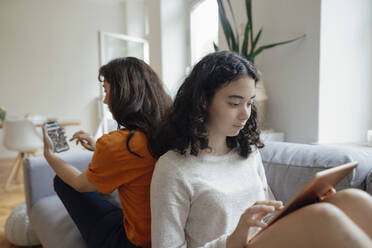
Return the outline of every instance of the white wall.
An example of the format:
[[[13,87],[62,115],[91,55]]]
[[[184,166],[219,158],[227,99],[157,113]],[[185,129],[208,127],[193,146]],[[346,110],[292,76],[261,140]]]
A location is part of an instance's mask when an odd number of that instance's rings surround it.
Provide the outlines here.
[[[185,70],[187,66],[188,56],[189,52],[187,38],[188,40],[188,20],[189,10],[188,12],[189,4],[184,0],[180,1],[168,0],[161,0],[161,13],[162,47],[162,74],[164,83],[166,84],[172,96],[174,96],[183,80],[185,75]]]
[[[260,45],[286,40],[305,34],[306,38],[296,42],[264,51],[256,59],[255,64],[262,72],[269,99],[266,120],[266,126],[285,133],[286,140],[291,142],[312,143],[327,141],[357,141],[365,137],[365,129],[372,129],[372,100],[366,96],[372,93],[371,80],[371,30],[371,2],[367,0],[346,1],[330,0],[325,1],[317,0],[254,0],[253,5],[253,16],[255,33],[261,27],[265,28],[260,41]],[[195,0],[174,1],[170,0],[127,0],[137,2],[144,2],[148,9],[150,31],[147,35],[150,42],[150,52],[158,54],[149,57],[159,60],[151,63],[174,94],[184,76],[184,69],[188,62],[188,23],[189,7]],[[245,0],[233,0],[232,2],[239,28],[245,27],[246,19]],[[352,69],[356,76],[352,79],[359,81],[351,83],[351,70],[342,70],[343,74],[337,73],[337,68],[344,66],[340,54],[353,61]],[[140,12],[131,11],[133,18],[128,18],[143,27]],[[337,103],[341,95],[344,100],[349,92],[353,94],[341,109]],[[227,49],[222,30],[220,29],[219,40],[220,49]],[[348,34],[345,32],[355,33],[362,32],[363,38]],[[329,88],[334,89],[335,84],[340,87],[329,96]],[[348,120],[352,109],[354,114],[352,119]],[[337,124],[343,122],[342,126]]]
[[[320,87],[319,100],[320,104],[319,113],[319,142],[353,142],[357,141],[366,142],[367,129],[372,129],[371,121],[372,111],[372,102],[371,98],[372,88],[372,76],[371,72],[372,64],[371,54],[372,40],[372,2],[369,0],[328,0],[322,1],[321,16],[321,34]]]
[[[165,84],[171,95],[175,94],[180,84],[184,78],[188,60],[188,12],[189,4],[188,0],[175,1],[173,0],[126,0],[126,29],[128,35],[138,36],[148,40],[150,48],[150,64]]]
[[[161,0],[126,0],[125,5],[125,20],[126,18],[125,27],[126,33],[128,35],[145,39],[149,42],[150,52],[150,65],[159,76],[161,79],[163,74],[162,47],[162,37],[161,12]]]
[[[80,128],[93,133],[97,127],[97,103],[95,99],[99,94],[98,87],[97,73],[99,68],[98,35],[99,30],[109,32],[123,33],[125,20],[124,11],[124,2],[120,0],[66,0],[62,1],[54,0],[1,0],[0,5],[0,105],[5,107],[10,115],[14,115],[22,117],[27,113],[39,114],[62,119],[77,119],[81,121],[81,127],[71,127],[66,129],[68,135]],[[15,154],[7,152],[0,144],[0,157],[9,157]],[[2,131],[0,131],[0,140],[2,140]]]
[[[161,0],[145,0],[145,5],[147,16],[148,14],[149,26],[148,24],[149,29],[148,33],[144,38],[149,41],[150,53],[150,64],[152,68],[153,68],[160,78],[162,78],[163,67],[162,56],[162,37],[161,14]],[[144,18],[140,16],[137,16],[135,20]],[[130,0],[126,0],[129,2]]]
[[[255,33],[263,26],[263,31],[259,45],[263,45],[291,39],[306,33],[306,38],[294,43],[266,50],[256,57],[255,65],[263,74],[263,78],[269,99],[265,126],[284,132],[287,141],[307,143],[316,142],[318,131],[318,94],[320,34],[320,0],[309,1],[305,0],[258,0],[253,2],[253,20]],[[231,1],[236,14],[238,25],[246,23],[245,1],[241,0]],[[220,36],[220,44],[223,48],[224,37],[221,29]]]
[[[290,39],[306,33],[306,38],[294,43],[289,44],[264,51],[257,59],[256,63],[258,68],[262,71],[269,99],[267,117],[268,124],[277,130],[285,132],[286,141],[305,143],[310,143],[316,141],[318,132],[318,96],[320,33],[320,0],[285,0],[275,1],[266,0],[262,1],[254,1],[253,9],[258,12],[255,18],[256,26],[256,31],[259,26],[264,26],[261,44],[265,44]]]
[[[128,0],[126,1],[125,2],[125,34],[136,37],[143,38],[148,34],[146,28],[148,24],[147,10],[145,6],[145,0]],[[137,17],[142,17],[140,18]]]
[[[98,95],[97,69],[99,65],[98,50],[98,30],[141,36],[150,42],[150,64],[174,93],[183,79],[189,56],[188,37],[188,20],[190,0],[175,1],[169,0],[67,0],[63,1],[51,0],[1,0],[0,5],[0,72],[0,105],[7,108],[9,115],[22,116],[27,113],[40,114],[63,119],[80,119],[82,126],[67,128],[68,135],[80,128],[93,133],[97,125],[97,107],[95,99]],[[256,65],[262,72],[269,97],[267,117],[267,126],[286,133],[286,141],[308,143],[339,138],[341,133],[346,133],[340,141],[347,141],[364,136],[364,131],[349,131],[357,127],[361,130],[372,129],[371,100],[367,95],[372,93],[370,68],[372,55],[371,42],[372,38],[371,19],[372,5],[369,0],[357,0],[352,3],[343,0],[343,4],[355,15],[341,20],[343,26],[361,28],[365,29],[365,36],[342,35],[341,30],[332,28],[337,20],[337,14],[343,13],[344,9],[335,10],[334,6],[340,6],[339,1],[333,0],[322,1],[318,0],[258,0],[253,2],[254,27],[256,32],[263,25],[264,30],[259,44],[265,44],[285,40],[304,34],[306,38],[298,42],[264,51],[256,59]],[[351,67],[357,75],[351,79],[352,74],[343,69],[342,83],[337,68],[344,66],[341,59],[334,59],[340,50],[353,62]],[[246,22],[244,0],[235,0],[231,2],[236,12],[238,24]],[[345,109],[336,116],[346,117],[345,111],[353,110],[353,121],[333,117],[330,113],[336,113],[341,107],[332,104],[340,98],[352,105],[341,105]],[[344,48],[354,42],[365,48],[348,53]],[[337,94],[329,95],[329,88],[334,88],[335,84],[345,86],[344,90],[338,90]],[[222,32],[220,32],[220,48],[226,48]],[[4,148],[0,145],[0,157],[9,156]],[[345,123],[338,129],[333,128],[341,121]],[[336,32],[328,32],[329,27]],[[0,140],[3,133],[0,129]],[[350,82],[356,80],[361,83]]]
[[[149,42],[150,52],[150,64],[157,74],[162,78],[163,69],[162,54],[162,37],[161,12],[161,0],[126,0],[125,5],[125,33],[128,35],[145,39]]]

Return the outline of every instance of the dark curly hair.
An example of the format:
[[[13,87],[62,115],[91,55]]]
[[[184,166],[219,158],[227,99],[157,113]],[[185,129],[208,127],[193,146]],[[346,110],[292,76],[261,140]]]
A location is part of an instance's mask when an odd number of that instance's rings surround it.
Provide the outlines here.
[[[109,108],[114,118],[118,124],[118,129],[122,127],[131,131],[126,142],[128,150],[133,154],[140,157],[142,157],[130,149],[129,142],[135,131],[140,130],[145,134],[148,140],[148,146],[150,153],[154,156],[153,148],[157,143],[154,135],[156,130],[164,119],[166,115],[172,107],[172,101],[170,97],[164,89],[162,83],[152,68],[143,61],[134,57],[116,58],[100,68],[98,78],[100,82],[106,81],[110,86]]]
[[[256,69],[252,63],[235,53],[227,51],[222,51],[209,54],[196,64],[189,76],[184,81],[177,93],[172,110],[169,114],[162,126],[157,138],[161,146],[157,146],[157,154],[161,155],[170,150],[175,150],[184,155],[189,147],[190,149],[190,154],[197,156],[200,150],[208,148],[208,135],[205,126],[208,116],[208,107],[217,91],[227,84],[242,77],[248,76],[252,78],[257,82],[258,78]],[[245,126],[236,136],[226,138],[228,148],[237,148],[239,154],[243,157],[247,157],[252,151],[251,145],[261,148],[264,146],[260,139],[260,131],[257,125],[257,115],[256,108],[253,103],[250,117]]]

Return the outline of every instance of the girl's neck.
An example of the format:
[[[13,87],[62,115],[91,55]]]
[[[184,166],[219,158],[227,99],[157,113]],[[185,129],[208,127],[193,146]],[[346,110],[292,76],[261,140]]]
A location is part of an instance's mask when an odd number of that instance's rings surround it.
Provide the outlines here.
[[[211,155],[219,156],[227,154],[231,149],[227,146],[226,141],[226,137],[218,137],[215,135],[209,135],[208,140],[208,147],[212,149],[207,149],[206,152],[207,153]]]

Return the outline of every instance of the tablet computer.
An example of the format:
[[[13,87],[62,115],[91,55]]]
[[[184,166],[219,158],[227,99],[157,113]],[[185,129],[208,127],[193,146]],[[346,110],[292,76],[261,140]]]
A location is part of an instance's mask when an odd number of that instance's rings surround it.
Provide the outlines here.
[[[268,227],[280,219],[294,211],[304,206],[318,202],[320,197],[327,193],[331,187],[335,187],[338,182],[350,173],[353,169],[357,167],[358,163],[357,161],[345,164],[328,169],[323,170],[316,173],[312,178],[300,191],[295,197],[273,216],[273,218],[267,222],[267,226],[259,231],[250,241],[254,239]]]

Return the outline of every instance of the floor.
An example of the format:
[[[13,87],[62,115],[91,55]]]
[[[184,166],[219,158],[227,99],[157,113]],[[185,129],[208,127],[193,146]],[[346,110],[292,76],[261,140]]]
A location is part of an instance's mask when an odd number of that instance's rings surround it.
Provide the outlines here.
[[[1,159],[0,162],[0,248],[16,248],[17,246],[12,245],[6,240],[4,230],[5,223],[7,218],[14,208],[19,204],[25,201],[24,191],[23,189],[23,185],[11,185],[7,191],[4,191],[3,187],[7,176],[15,159]]]

